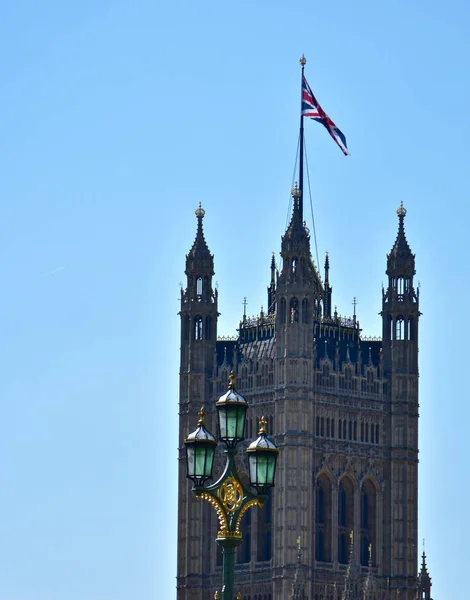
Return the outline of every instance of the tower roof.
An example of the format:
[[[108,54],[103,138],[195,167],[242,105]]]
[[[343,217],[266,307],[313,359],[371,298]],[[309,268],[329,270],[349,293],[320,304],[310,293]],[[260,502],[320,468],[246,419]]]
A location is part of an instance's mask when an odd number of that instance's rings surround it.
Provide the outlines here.
[[[321,283],[320,278],[313,261],[310,249],[310,233],[306,225],[302,220],[302,215],[300,205],[301,191],[295,183],[292,193],[294,204],[291,220],[284,235],[282,236],[281,253],[283,260],[283,268],[281,274],[281,280],[301,281],[305,284],[313,285],[321,292],[323,292],[323,287]],[[296,268],[300,266],[300,270]]]
[[[406,238],[404,223],[404,219],[407,213],[402,201],[397,211],[397,213],[399,220],[399,225],[396,239],[391,251],[387,257],[387,274],[391,274],[395,272],[398,274],[408,274],[410,275],[415,273],[415,255],[413,254]]]
[[[310,239],[309,232],[302,219],[300,204],[301,192],[296,183],[292,191],[292,195],[294,202],[293,210],[291,219],[286,231],[282,239],[282,250],[285,251],[297,252],[299,254],[306,254],[310,255]]]
[[[203,227],[203,220],[205,213],[200,201],[198,208],[194,211],[198,222],[196,236],[192,246],[186,258],[186,274],[192,270],[204,271],[213,275],[213,256],[210,251],[204,236]]]

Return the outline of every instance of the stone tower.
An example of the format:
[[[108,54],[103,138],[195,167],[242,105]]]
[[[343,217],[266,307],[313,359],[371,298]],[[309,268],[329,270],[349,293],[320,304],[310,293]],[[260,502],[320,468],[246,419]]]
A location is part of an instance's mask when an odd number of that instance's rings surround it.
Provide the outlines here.
[[[202,599],[208,595],[204,590],[205,575],[211,562],[212,542],[207,534],[207,523],[211,522],[210,508],[194,500],[187,482],[184,460],[184,440],[193,425],[197,420],[197,413],[201,405],[210,406],[212,402],[212,383],[213,367],[217,336],[217,290],[213,289],[214,261],[206,242],[203,231],[204,211],[200,204],[196,211],[198,226],[195,240],[186,258],[186,288],[181,290],[181,308],[180,313],[181,323],[179,429],[179,490],[178,531],[178,565],[184,565],[184,584],[192,591],[187,597]]]
[[[292,596],[307,600],[393,600],[415,600],[417,591],[423,589],[420,598],[427,598],[423,570],[419,577],[417,564],[418,408],[418,345],[419,295],[414,283],[415,260],[405,236],[403,204],[398,208],[398,235],[387,260],[388,284],[382,295],[383,338],[364,338],[356,315],[344,317],[333,311],[330,260],[327,254],[323,281],[311,257],[309,233],[299,208],[300,189],[293,188],[293,215],[281,242],[281,263],[279,271],[273,257],[271,262],[267,310],[254,317],[242,316],[236,338],[217,338],[217,293],[212,289],[213,259],[204,238],[202,226],[204,210],[197,208],[198,233],[186,261],[187,284],[181,299],[180,443],[177,600],[203,600],[212,598],[221,581],[221,557],[215,542],[216,524],[209,507],[193,500],[185,473],[183,439],[194,429],[200,404],[205,403],[208,427],[216,434],[215,401],[226,391],[230,370],[237,374],[237,389],[249,403],[246,431],[247,442],[255,438],[260,415],[267,416],[268,432],[280,450],[275,486],[263,510],[252,509],[244,516],[244,541],[237,554],[236,587],[245,600],[284,600]],[[215,475],[221,474],[216,462]]]

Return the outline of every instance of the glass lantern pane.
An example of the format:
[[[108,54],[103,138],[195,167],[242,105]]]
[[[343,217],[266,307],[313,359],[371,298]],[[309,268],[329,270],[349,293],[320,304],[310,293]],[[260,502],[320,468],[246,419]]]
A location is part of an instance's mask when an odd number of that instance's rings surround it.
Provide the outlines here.
[[[267,479],[267,483],[270,485],[274,485],[275,470],[276,462],[276,456],[273,452],[268,458]]]
[[[187,473],[189,477],[190,477],[194,476],[195,466],[194,447],[192,444],[188,444],[186,448],[187,450]]]
[[[258,464],[257,475],[257,485],[264,485],[268,482],[267,478],[268,474],[268,459],[265,455],[261,455],[258,452],[257,460]]]
[[[207,449],[206,463],[204,475],[209,478],[212,476],[212,471],[214,459],[215,451],[215,447],[211,447]]]
[[[204,476],[205,474],[206,455],[207,449],[204,447],[198,446],[195,453],[196,454],[195,459],[195,475],[199,477]]]
[[[244,435],[245,427],[246,411],[243,407],[238,407],[237,410],[237,438],[242,439],[246,436]]]
[[[250,483],[252,484],[256,483],[257,477],[257,460],[256,453],[250,453],[249,458]]]
[[[227,438],[232,439],[236,438],[238,433],[237,429],[238,421],[238,406],[228,406],[227,409]]]
[[[227,436],[227,417],[226,413],[227,409],[226,407],[220,407],[218,410],[220,437],[221,439],[225,439]]]

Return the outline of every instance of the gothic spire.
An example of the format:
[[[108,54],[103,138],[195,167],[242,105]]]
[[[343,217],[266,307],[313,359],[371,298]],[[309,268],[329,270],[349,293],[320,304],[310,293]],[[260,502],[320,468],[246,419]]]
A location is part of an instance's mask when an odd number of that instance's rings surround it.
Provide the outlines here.
[[[427,600],[431,600],[431,578],[428,571],[426,561],[426,555],[423,550],[421,569],[418,578],[418,589],[417,598]]]
[[[197,219],[197,230],[195,239],[191,248],[186,258],[186,273],[188,276],[192,273],[198,272],[201,276],[203,274],[211,276],[214,274],[213,265],[213,256],[210,251],[204,236],[203,227],[203,219],[205,215],[205,212],[200,202],[199,205],[195,212]]]
[[[267,289],[268,297],[268,314],[272,314],[275,313],[276,281],[276,271],[275,254],[273,251],[272,256],[270,269],[271,271],[271,277],[270,284]]]
[[[412,252],[405,235],[404,220],[407,212],[402,202],[397,210],[397,214],[399,219],[399,225],[396,239],[391,251],[387,258],[387,274],[390,275],[395,272],[399,272],[404,275],[406,274],[413,275],[415,274],[415,256]]]
[[[302,219],[300,205],[301,191],[296,182],[292,191],[293,203],[293,210],[291,219],[286,231],[282,238],[281,249],[281,253],[283,261],[282,269],[279,280],[280,285],[289,283],[303,288],[308,287],[314,287],[319,293],[323,293],[323,288],[315,266],[312,259],[310,248],[310,234],[308,229]]]
[[[198,208],[194,211],[198,221],[196,237],[189,254],[195,257],[210,257],[211,255],[206,241],[204,236],[203,227],[203,219],[205,215],[205,211],[202,207],[201,201],[199,203]]]

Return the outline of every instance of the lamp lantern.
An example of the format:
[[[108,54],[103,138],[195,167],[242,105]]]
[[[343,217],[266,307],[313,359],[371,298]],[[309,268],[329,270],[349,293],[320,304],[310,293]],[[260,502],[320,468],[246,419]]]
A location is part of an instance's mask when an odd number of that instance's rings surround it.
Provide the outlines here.
[[[203,406],[198,414],[199,418],[197,430],[188,435],[185,441],[187,465],[187,477],[193,481],[196,487],[202,486],[206,480],[212,478],[212,472],[216,445],[217,443],[215,437],[206,429],[204,424],[206,413]]]
[[[259,494],[265,494],[269,488],[274,486],[274,481],[276,468],[277,458],[279,451],[275,445],[267,436],[267,432],[266,428],[267,422],[264,416],[260,420],[259,436],[247,449],[249,462],[250,482]]]
[[[220,440],[224,442],[227,448],[234,448],[238,443],[244,439],[244,435],[246,416],[248,405],[244,397],[237,392],[235,388],[236,375],[232,371],[229,377],[230,381],[228,390],[216,403],[219,425],[219,434]]]

